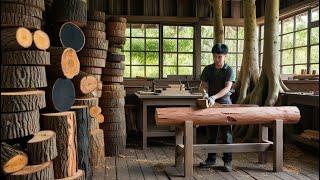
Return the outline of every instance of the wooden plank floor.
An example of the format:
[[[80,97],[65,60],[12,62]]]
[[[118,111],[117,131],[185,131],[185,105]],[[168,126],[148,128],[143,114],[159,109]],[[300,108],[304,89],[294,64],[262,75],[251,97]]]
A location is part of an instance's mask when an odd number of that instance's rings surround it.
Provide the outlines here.
[[[243,179],[254,180],[258,179],[269,180],[289,180],[310,179],[319,180],[319,157],[315,155],[315,153],[306,152],[293,145],[286,145],[284,149],[284,172],[280,172],[278,173],[272,172],[272,154],[269,152],[268,163],[266,164],[258,164],[257,161],[258,153],[241,153],[233,154],[233,172],[222,172],[223,161],[221,159],[221,155],[218,155],[217,166],[209,169],[202,169],[197,167],[198,164],[206,158],[206,154],[194,153],[194,175],[193,179],[198,180],[226,179],[229,180]],[[127,148],[124,154],[117,157],[106,157],[106,161],[105,166],[94,171],[94,180],[100,180],[104,179],[109,180],[156,180],[179,179],[184,179],[181,172],[174,168],[174,146],[152,146],[143,151],[141,148],[131,147]]]

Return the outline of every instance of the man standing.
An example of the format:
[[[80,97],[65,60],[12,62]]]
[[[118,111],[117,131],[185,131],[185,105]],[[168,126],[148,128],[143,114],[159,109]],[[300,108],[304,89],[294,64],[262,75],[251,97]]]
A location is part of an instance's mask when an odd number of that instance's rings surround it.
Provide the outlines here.
[[[212,49],[214,63],[205,67],[201,75],[201,80],[200,89],[203,93],[203,98],[208,99],[209,106],[213,106],[215,102],[222,104],[232,104],[230,97],[231,93],[230,90],[234,81],[235,81],[235,76],[231,67],[227,64],[225,62],[228,52],[228,48],[225,44],[217,43]],[[226,126],[207,126],[208,142],[210,144],[216,144],[218,139],[218,133],[220,130],[223,143],[230,144],[233,142],[232,137],[232,128],[231,124]],[[215,165],[216,159],[216,153],[208,153],[208,156],[205,162],[202,163],[198,166],[205,168],[211,167]],[[232,159],[232,153],[224,153],[222,158],[224,162],[224,170],[228,172],[232,171],[232,167],[231,163]]]

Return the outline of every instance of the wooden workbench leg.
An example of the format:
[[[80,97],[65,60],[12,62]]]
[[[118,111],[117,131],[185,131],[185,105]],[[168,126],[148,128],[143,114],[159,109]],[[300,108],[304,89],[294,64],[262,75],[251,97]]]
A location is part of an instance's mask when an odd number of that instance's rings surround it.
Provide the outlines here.
[[[267,141],[268,139],[268,127],[264,126],[260,124],[259,127],[259,142]],[[267,151],[263,152],[260,152],[259,154],[259,158],[258,156],[259,163],[265,164],[266,162],[267,164]]]
[[[176,147],[175,152],[175,167],[178,169],[182,169],[183,161],[183,152],[182,154],[180,150],[179,152],[178,144],[179,145],[183,144],[183,128],[179,126],[176,126],[175,133],[175,143]]]
[[[185,123],[184,136],[185,140],[184,138],[184,174],[186,178],[190,178],[193,177],[193,122],[191,121],[186,121]]]
[[[147,120],[147,107],[144,103],[143,105],[142,119],[143,123],[142,121],[143,130],[142,135],[143,133],[143,147],[141,148],[146,149],[147,147],[147,135],[148,131]]]
[[[273,125],[273,143],[274,147],[273,162],[273,171],[278,172],[282,171],[283,169],[283,121],[281,120],[276,120]]]

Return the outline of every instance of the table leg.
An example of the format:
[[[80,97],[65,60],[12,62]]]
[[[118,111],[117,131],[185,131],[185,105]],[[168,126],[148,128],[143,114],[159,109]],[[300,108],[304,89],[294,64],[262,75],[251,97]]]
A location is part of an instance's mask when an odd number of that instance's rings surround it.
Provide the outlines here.
[[[283,121],[281,120],[276,120],[273,125],[273,141],[274,145],[273,164],[273,171],[278,172],[283,171]]]
[[[147,148],[147,134],[148,130],[147,123],[147,107],[143,102],[142,122],[143,132],[142,130],[143,138],[143,144],[142,148],[144,149]]]
[[[185,123],[184,136],[185,140],[184,138],[184,174],[186,178],[191,178],[193,175],[193,122],[191,121],[186,121]]]
[[[265,126],[260,124],[259,127],[259,142],[262,142],[268,140],[268,127]],[[267,163],[267,151],[263,152],[260,152],[259,154],[259,158],[258,156],[259,163],[263,164]]]
[[[179,126],[176,126],[175,135],[175,143],[176,147],[175,152],[175,165],[177,169],[181,169],[183,166],[182,167],[183,161],[183,154],[180,150],[178,146],[179,145],[183,144],[183,128]]]

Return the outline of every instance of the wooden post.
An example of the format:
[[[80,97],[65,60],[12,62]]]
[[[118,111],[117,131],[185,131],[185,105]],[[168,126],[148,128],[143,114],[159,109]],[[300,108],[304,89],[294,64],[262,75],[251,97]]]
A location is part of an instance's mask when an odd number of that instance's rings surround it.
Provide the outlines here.
[[[183,130],[180,126],[176,126],[175,135],[175,143],[176,147],[175,152],[175,166],[177,169],[181,169],[182,167],[183,160],[183,156],[181,154],[178,150],[178,145],[184,144],[183,143]]]
[[[268,127],[265,126],[260,124],[259,127],[259,142],[262,142],[268,140]],[[258,160],[259,158],[259,163],[263,164],[267,163],[267,152],[260,152],[259,155]]]
[[[142,115],[143,123],[142,121],[143,125],[142,123],[143,129],[143,148],[144,150],[147,146],[147,132],[148,134],[147,125],[147,107],[143,102],[143,109],[142,107],[143,111],[142,109],[143,113],[142,111],[143,115],[142,113],[143,117]]]
[[[274,148],[273,159],[273,171],[278,172],[284,171],[283,170],[283,120],[279,120],[279,119],[275,121],[273,125],[273,141],[274,145],[273,150]]]
[[[184,176],[187,178],[189,178],[193,176],[193,122],[191,121],[185,121],[184,134]]]

